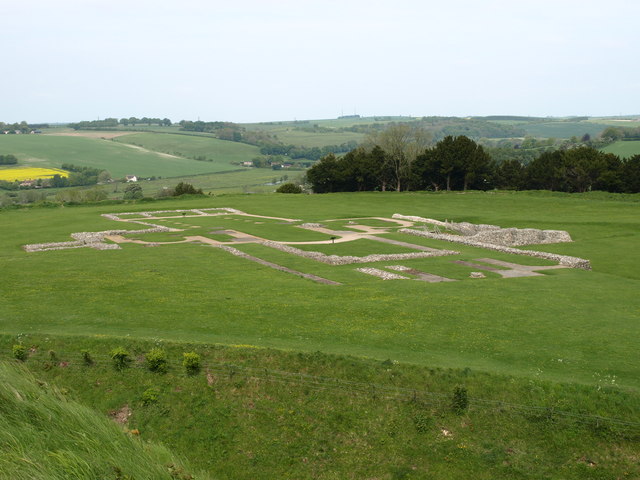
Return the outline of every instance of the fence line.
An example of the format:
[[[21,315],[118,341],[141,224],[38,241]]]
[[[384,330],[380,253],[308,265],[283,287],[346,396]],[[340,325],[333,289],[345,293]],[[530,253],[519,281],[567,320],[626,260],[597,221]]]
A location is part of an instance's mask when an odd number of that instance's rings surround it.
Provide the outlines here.
[[[422,401],[432,405],[441,405],[445,402],[450,403],[452,394],[429,391],[424,389],[385,385],[368,382],[361,382],[333,377],[315,375],[239,365],[225,362],[200,362],[201,371],[227,376],[231,380],[237,375],[258,380],[275,382],[283,384],[303,386],[324,391],[348,390],[348,394],[391,400],[405,399]],[[545,406],[521,404],[469,396],[469,405],[483,410],[502,411],[506,409],[522,414],[532,414],[564,418],[581,423],[603,423],[640,429],[640,422],[618,418],[576,413]],[[47,357],[43,353],[43,357],[31,358],[40,362],[56,362],[70,366],[87,366],[81,354],[65,355],[65,358],[71,358],[75,361],[62,360],[56,356],[55,360]],[[112,358],[106,354],[90,354],[94,364],[112,366]],[[147,369],[144,363],[132,358],[130,368]],[[168,364],[167,370],[173,372],[185,372],[184,368]]]

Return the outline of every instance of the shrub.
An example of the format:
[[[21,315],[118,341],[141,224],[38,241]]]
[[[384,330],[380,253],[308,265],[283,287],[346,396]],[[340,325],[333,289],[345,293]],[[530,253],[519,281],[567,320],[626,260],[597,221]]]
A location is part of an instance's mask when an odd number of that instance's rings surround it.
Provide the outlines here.
[[[465,412],[468,408],[469,403],[467,389],[464,387],[455,387],[451,407],[453,412],[459,415]]]
[[[419,412],[413,417],[413,421],[417,432],[422,434],[428,432],[431,427],[432,427],[434,422],[432,417],[423,412]]]
[[[142,395],[142,402],[144,406],[147,406],[158,402],[159,397],[160,393],[157,389],[153,388],[148,388],[150,389],[145,390]]]
[[[302,193],[302,189],[300,186],[290,182],[282,185],[276,189],[277,194],[278,193],[289,193],[298,194]]]
[[[200,369],[200,355],[194,352],[184,352],[183,355],[183,365],[185,369],[187,374],[192,375],[196,374]]]
[[[15,359],[22,361],[26,361],[28,357],[28,353],[27,349],[24,345],[20,344],[14,344],[12,348],[12,352]]]
[[[195,195],[197,194],[202,195],[203,193],[202,189],[197,189],[191,184],[183,182],[179,182],[173,190],[173,196],[179,196],[187,194]]]
[[[131,361],[130,355],[128,351],[121,347],[118,347],[113,350],[110,353],[113,363],[114,367],[118,370],[122,370],[127,367]]]
[[[168,364],[165,351],[159,348],[154,348],[148,352],[145,357],[147,367],[150,371],[158,373],[167,373]]]
[[[89,351],[82,349],[81,352],[82,359],[85,366],[89,366],[93,365],[94,362]]]

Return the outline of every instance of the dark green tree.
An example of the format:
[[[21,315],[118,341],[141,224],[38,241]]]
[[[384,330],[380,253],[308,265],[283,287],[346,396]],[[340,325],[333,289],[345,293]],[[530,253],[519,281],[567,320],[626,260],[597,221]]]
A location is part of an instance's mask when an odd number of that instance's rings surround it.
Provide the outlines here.
[[[123,199],[128,200],[133,200],[143,198],[143,193],[142,188],[139,184],[135,183],[130,183],[125,187],[124,192]]]

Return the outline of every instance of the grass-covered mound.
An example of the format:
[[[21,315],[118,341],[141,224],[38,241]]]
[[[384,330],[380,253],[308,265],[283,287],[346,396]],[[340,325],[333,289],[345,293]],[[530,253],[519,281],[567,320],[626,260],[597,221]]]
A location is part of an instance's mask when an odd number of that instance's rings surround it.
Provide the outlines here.
[[[115,339],[29,336],[19,339],[30,351],[25,364],[39,376],[68,390],[69,395],[107,415],[127,411],[127,428],[139,430],[141,439],[161,442],[188,459],[193,466],[207,471],[216,478],[239,479],[363,479],[587,479],[639,478],[640,398],[636,392],[620,389],[603,377],[596,387],[488,374],[467,369],[440,369],[340,355],[310,354],[234,346],[145,342],[127,338]],[[10,357],[15,337],[0,337],[0,355]],[[188,372],[184,365],[184,353],[196,353],[197,365]],[[116,366],[112,357],[116,349],[127,352],[129,361]],[[128,443],[141,444],[123,436]]]
[[[173,455],[166,448],[144,441],[124,432],[115,422],[89,408],[69,399],[63,391],[35,379],[24,367],[6,362],[0,362],[0,478],[13,480],[56,479],[64,480],[77,479],[96,480],[155,479],[194,479],[177,464]]]

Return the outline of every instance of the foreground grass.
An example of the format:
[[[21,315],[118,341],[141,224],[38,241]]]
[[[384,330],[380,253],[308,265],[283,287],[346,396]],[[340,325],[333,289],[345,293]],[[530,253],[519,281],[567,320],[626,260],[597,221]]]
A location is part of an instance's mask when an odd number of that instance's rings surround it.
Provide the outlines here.
[[[0,477],[4,479],[21,480],[45,479],[49,480],[90,479],[159,479],[194,478],[186,473],[166,448],[143,441],[124,433],[121,427],[96,412],[69,399],[59,390],[36,379],[14,362],[0,362]]]
[[[233,479],[313,478],[318,479],[463,479],[578,479],[637,478],[640,473],[638,442],[640,438],[640,396],[605,384],[596,388],[489,374],[468,370],[431,368],[341,355],[309,354],[234,346],[142,342],[131,338],[111,339],[28,335],[19,338],[0,336],[0,357],[10,356],[11,345],[19,340],[32,351],[25,365],[38,376],[67,390],[69,395],[107,415],[130,409],[127,428],[139,430],[141,439],[164,444],[216,478]],[[169,366],[167,374],[150,373],[145,367],[144,353],[159,346],[167,353]],[[108,353],[118,345],[128,350],[133,361],[128,369],[114,370]],[[201,355],[201,370],[194,375],[187,375],[181,365],[183,352],[194,351]],[[452,410],[452,393],[457,386],[468,389],[469,407],[457,413]],[[92,362],[85,363],[79,351],[88,349]]]

